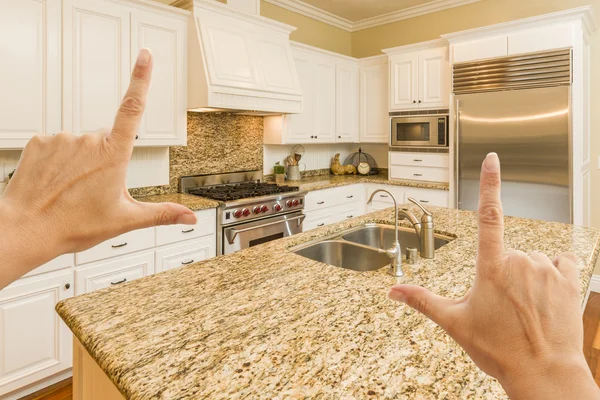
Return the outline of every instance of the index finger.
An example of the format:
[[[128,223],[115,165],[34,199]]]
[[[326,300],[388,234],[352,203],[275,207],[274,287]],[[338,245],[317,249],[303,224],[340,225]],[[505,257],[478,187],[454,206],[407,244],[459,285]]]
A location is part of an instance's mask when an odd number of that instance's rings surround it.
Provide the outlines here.
[[[496,153],[489,153],[483,163],[480,178],[480,190],[478,212],[478,222],[479,226],[478,243],[478,261],[484,262],[497,259],[503,254],[504,250],[503,236],[504,234],[504,219],[501,201],[501,176],[499,159]]]
[[[129,87],[121,104],[115,119],[112,130],[108,138],[110,143],[120,149],[127,151],[131,151],[140,123],[143,113],[150,84],[152,68],[152,57],[151,52],[147,49],[142,49],[139,54],[133,70]]]

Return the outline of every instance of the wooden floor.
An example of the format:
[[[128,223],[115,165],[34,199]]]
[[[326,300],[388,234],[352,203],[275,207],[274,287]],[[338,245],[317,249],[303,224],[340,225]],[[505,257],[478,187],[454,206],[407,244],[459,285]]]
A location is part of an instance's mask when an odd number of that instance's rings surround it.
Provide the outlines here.
[[[583,320],[584,326],[584,351],[586,359],[591,368],[593,361],[592,344],[600,325],[600,293],[595,293],[591,292],[584,314]],[[72,400],[72,386],[71,379],[67,379],[41,391],[25,397],[19,400]],[[597,373],[595,377],[598,384],[600,387],[600,373]]]

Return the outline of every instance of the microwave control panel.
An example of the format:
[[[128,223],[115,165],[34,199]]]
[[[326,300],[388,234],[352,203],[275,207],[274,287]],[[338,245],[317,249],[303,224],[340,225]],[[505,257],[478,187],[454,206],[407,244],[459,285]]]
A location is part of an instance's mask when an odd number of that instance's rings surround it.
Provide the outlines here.
[[[446,130],[447,122],[447,118],[445,117],[441,117],[439,118],[438,119],[438,145],[439,145],[443,146],[447,144],[447,134]]]

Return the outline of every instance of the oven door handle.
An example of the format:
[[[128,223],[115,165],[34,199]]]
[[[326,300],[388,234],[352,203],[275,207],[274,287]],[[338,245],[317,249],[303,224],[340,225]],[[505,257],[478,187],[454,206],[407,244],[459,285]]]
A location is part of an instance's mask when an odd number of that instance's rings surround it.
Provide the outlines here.
[[[262,228],[288,222],[298,221],[298,226],[303,222],[306,217],[304,214],[299,216],[287,219],[280,220],[263,224],[262,225],[254,226],[247,228],[238,229],[234,228],[230,228],[225,230],[225,234],[230,245],[233,245],[236,238],[238,234],[259,228]]]

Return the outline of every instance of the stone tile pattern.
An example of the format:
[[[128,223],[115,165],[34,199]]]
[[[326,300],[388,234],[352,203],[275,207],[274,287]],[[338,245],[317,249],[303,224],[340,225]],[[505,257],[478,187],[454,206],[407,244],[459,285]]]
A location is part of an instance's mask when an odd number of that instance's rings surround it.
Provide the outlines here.
[[[438,232],[458,238],[436,252],[435,260],[421,260],[415,265],[405,267],[406,277],[398,279],[390,276],[383,270],[361,273],[322,264],[291,253],[289,247],[369,222],[392,224],[394,216],[391,208],[248,249],[61,302],[57,307],[58,312],[84,346],[125,396],[132,399],[241,399],[304,398],[339,399],[508,399],[500,385],[478,369],[459,346],[431,321],[406,306],[386,299],[389,288],[398,281],[422,285],[444,296],[458,298],[466,293],[474,279],[477,229],[476,215],[472,212],[431,207]],[[552,256],[564,251],[574,251],[581,261],[581,294],[585,295],[600,248],[600,231],[595,229],[506,217],[506,247],[529,252],[537,250]]]
[[[155,203],[170,202],[180,204],[188,208],[193,211],[197,211],[219,207],[220,202],[213,200],[187,194],[173,193],[171,194],[155,195],[139,197],[135,198],[142,202]]]
[[[130,193],[134,196],[142,196],[164,194],[177,192],[179,180],[182,176],[200,174],[212,174],[263,169],[263,117],[245,116],[227,113],[200,113],[188,112],[188,139],[187,146],[170,147],[170,185],[164,186],[131,189]]]

